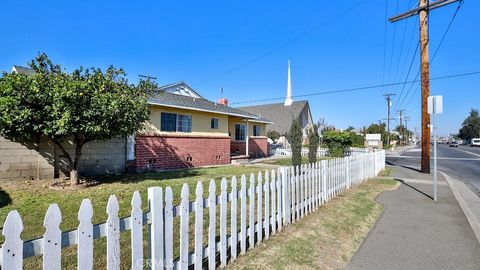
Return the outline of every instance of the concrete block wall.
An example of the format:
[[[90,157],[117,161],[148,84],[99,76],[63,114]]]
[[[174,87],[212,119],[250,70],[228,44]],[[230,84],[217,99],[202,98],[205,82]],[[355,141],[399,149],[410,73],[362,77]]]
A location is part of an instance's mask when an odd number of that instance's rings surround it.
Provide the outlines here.
[[[24,179],[50,179],[64,176],[68,171],[68,164],[63,156],[62,151],[56,146],[45,138],[40,139],[40,142],[23,144],[10,141],[0,136],[0,179],[7,179],[11,180]],[[125,139],[114,139],[107,141],[95,141],[87,143],[83,148],[79,166],[79,172],[81,175],[90,176],[115,173],[125,171],[126,161]],[[74,147],[72,143],[67,141],[62,144],[73,158],[74,155]]]

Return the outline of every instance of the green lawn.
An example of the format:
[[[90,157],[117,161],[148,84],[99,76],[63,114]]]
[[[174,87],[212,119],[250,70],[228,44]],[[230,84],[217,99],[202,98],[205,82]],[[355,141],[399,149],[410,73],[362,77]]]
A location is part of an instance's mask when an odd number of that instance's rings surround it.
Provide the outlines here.
[[[291,157],[287,158],[273,159],[263,161],[262,163],[264,163],[282,166],[291,166],[292,164]],[[309,162],[308,157],[302,157],[302,164],[308,164]],[[317,161],[324,159],[327,159],[327,157],[317,157]]]
[[[225,166],[226,167],[192,169],[158,173],[152,173],[107,177],[100,179],[102,183],[96,186],[78,190],[53,190],[48,188],[49,182],[41,180],[37,181],[2,183],[0,195],[0,203],[4,203],[0,209],[0,224],[3,224],[8,212],[15,209],[19,211],[25,228],[21,238],[25,240],[39,237],[44,233],[43,224],[44,216],[48,207],[52,203],[57,203],[61,209],[62,215],[61,227],[63,231],[75,229],[78,225],[77,217],[80,204],[83,198],[91,198],[94,210],[93,223],[102,223],[106,221],[106,206],[109,195],[115,194],[119,200],[120,208],[120,217],[129,216],[131,209],[130,205],[133,192],[138,190],[141,194],[143,209],[147,210],[147,188],[154,186],[166,187],[171,185],[174,196],[174,206],[180,203],[180,192],[183,184],[188,183],[190,190],[190,201],[194,200],[195,188],[198,181],[202,181],[204,185],[204,197],[208,197],[208,184],[211,179],[216,179],[217,189],[217,194],[220,194],[220,181],[223,176],[230,180],[232,175],[236,175],[240,186],[240,175],[245,174],[256,173],[265,170],[257,167]],[[103,238],[95,241],[95,269],[105,268],[106,264],[106,242]],[[129,252],[129,232],[121,234],[122,269],[129,268],[130,259]],[[76,264],[76,247],[66,248],[62,253],[62,263],[64,268],[73,269]],[[25,260],[25,269],[40,269],[42,261],[40,257]],[[147,245],[145,240],[145,250]]]

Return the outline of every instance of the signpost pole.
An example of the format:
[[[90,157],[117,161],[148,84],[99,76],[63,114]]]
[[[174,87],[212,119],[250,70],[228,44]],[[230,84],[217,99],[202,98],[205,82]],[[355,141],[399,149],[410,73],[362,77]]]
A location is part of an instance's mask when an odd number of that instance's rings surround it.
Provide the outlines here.
[[[428,99],[428,112],[432,117],[431,116],[430,130],[433,135],[434,143],[433,141],[434,146],[433,177],[433,198],[436,203],[438,198],[437,189],[437,139],[435,121],[434,121],[436,117],[434,116],[437,114],[441,114],[443,111],[443,97],[441,96],[429,96]]]
[[[435,115],[432,115],[432,129],[434,140],[434,162],[433,166],[434,172],[433,171],[434,183],[434,201],[437,202],[437,138],[436,134],[435,117],[436,119]]]

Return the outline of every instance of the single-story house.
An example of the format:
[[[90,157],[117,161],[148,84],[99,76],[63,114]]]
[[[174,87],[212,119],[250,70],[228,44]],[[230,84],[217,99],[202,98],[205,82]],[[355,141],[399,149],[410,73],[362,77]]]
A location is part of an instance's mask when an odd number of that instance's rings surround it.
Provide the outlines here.
[[[170,169],[214,165],[229,164],[231,159],[268,156],[268,143],[266,135],[267,125],[273,123],[249,112],[229,107],[227,99],[222,99],[217,103],[207,100],[185,83],[181,82],[161,87],[148,100],[151,111],[150,118],[144,129],[127,138],[116,138],[111,140],[89,142],[84,147],[79,166],[79,174],[84,175],[98,175],[124,172],[127,167],[131,170],[142,171],[152,169]],[[69,169],[58,147],[42,137],[38,142],[19,143],[0,137],[0,179],[31,179],[54,178],[65,176]],[[13,66],[12,71],[27,74],[33,74],[33,70],[19,66]],[[74,149],[71,141],[66,141],[63,146],[74,156]]]
[[[264,157],[268,155],[268,140],[266,136],[267,125],[273,122],[256,115],[239,109],[228,107],[228,99],[221,99],[216,103],[204,98],[184,82],[180,82],[159,88],[148,100],[151,109],[150,118],[144,129],[136,133],[134,138],[128,141],[127,151],[130,158],[129,165],[139,171],[151,169],[171,169],[212,165],[230,164],[232,158]]]

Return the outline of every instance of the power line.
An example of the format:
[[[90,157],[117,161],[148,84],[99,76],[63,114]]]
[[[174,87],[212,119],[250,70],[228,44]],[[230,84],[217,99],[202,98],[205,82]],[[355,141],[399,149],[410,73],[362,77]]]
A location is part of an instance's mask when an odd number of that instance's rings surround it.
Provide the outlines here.
[[[299,35],[294,38],[289,40],[281,45],[261,55],[230,69],[211,78],[198,83],[195,85],[200,85],[216,80],[229,74],[258,61],[280,50],[318,30],[323,26],[330,23],[343,16],[352,10],[364,3],[367,0],[361,0],[354,5],[346,9],[327,20],[305,32]]]
[[[430,62],[431,65],[434,62],[435,58],[441,47],[458,13],[463,4],[463,0],[460,0],[458,5],[446,29],[434,53]],[[406,107],[409,105],[413,97],[416,93],[418,90],[418,86],[412,93],[406,105],[404,106]],[[417,79],[420,73],[420,69],[417,74],[416,79]],[[413,83],[412,86],[411,85],[410,90],[413,86]]]
[[[382,77],[382,83],[385,83],[385,73],[386,55],[386,50],[387,32],[387,27],[388,9],[388,2],[389,1],[385,0],[385,16],[384,33],[383,52],[383,58]]]
[[[293,98],[297,98],[311,96],[323,95],[339,93],[352,92],[364,90],[374,89],[383,87],[387,87],[400,85],[419,82],[419,80],[413,80],[411,81],[399,82],[384,84],[373,85],[360,87],[351,88],[336,90],[325,91],[308,93],[309,94],[294,95]],[[441,80],[453,78],[469,76],[480,75],[480,71],[473,71],[471,72],[454,74],[430,78],[431,81],[437,80]],[[269,101],[282,100],[286,97],[277,97],[273,98],[267,98],[263,99],[251,100],[236,102],[230,104],[241,104],[262,102]]]

